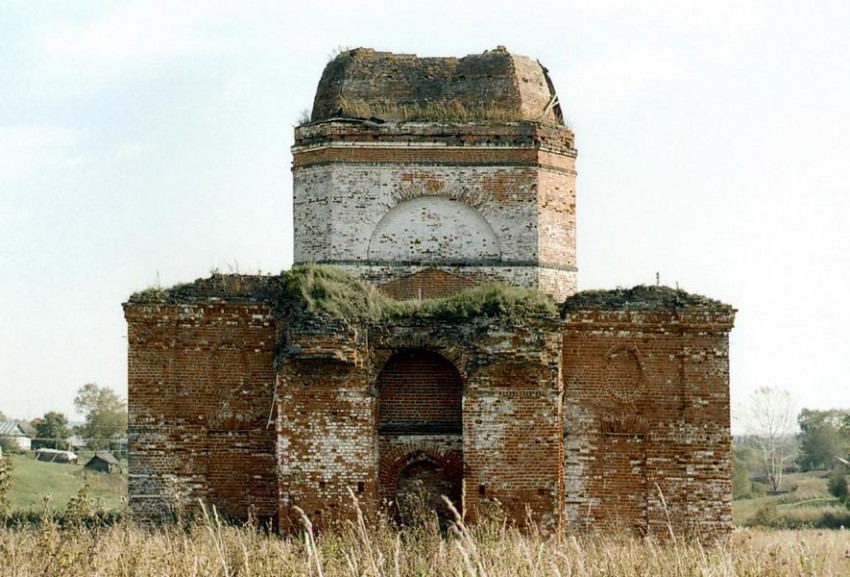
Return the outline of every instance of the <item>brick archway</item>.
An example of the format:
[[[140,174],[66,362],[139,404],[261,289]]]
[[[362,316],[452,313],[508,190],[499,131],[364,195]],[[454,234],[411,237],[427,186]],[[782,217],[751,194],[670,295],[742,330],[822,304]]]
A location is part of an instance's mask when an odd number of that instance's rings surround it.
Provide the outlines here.
[[[384,335],[380,336],[381,346],[371,351],[371,367],[373,383],[377,388],[379,380],[391,361],[396,361],[400,353],[408,352],[428,352],[440,358],[449,364],[458,372],[461,382],[464,383],[468,380],[467,361],[465,352],[460,343],[450,342],[443,338],[435,336],[432,330],[423,330],[403,335]]]
[[[379,481],[382,496],[386,508],[392,518],[399,519],[398,497],[399,481],[405,471],[409,471],[416,466],[427,465],[434,469],[439,469],[446,481],[450,490],[446,496],[451,499],[456,509],[462,513],[462,495],[464,470],[462,452],[456,451],[450,451],[442,452],[435,448],[425,446],[420,442],[409,442],[398,446],[381,456],[379,467]]]
[[[405,349],[398,351],[387,360],[377,378],[375,387],[378,395],[379,483],[381,496],[392,516],[400,521],[399,494],[412,494],[414,487],[438,513],[442,523],[451,517],[439,498],[445,493],[460,511],[462,499],[463,463],[462,431],[463,380],[459,372],[449,360],[433,351],[424,349]]]

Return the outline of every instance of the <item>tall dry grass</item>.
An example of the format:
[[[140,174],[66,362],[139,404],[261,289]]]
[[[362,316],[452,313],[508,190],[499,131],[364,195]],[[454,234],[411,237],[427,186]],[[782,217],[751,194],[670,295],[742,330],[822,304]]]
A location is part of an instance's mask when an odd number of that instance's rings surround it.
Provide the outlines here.
[[[336,530],[314,534],[307,518],[302,535],[280,536],[266,533],[251,526],[236,527],[223,524],[214,511],[208,511],[185,529],[175,525],[143,529],[127,521],[108,527],[87,527],[82,523],[61,528],[47,518],[43,525],[0,530],[0,576],[22,577],[51,575],[76,576],[303,576],[320,577],[343,576],[564,576],[721,576],[850,575],[850,531],[737,531],[726,539],[708,545],[677,538],[658,540],[622,534],[545,534],[534,529],[520,532],[495,518],[472,527],[457,524],[444,536],[435,520],[415,529],[399,531],[385,523],[373,528],[360,518]]]

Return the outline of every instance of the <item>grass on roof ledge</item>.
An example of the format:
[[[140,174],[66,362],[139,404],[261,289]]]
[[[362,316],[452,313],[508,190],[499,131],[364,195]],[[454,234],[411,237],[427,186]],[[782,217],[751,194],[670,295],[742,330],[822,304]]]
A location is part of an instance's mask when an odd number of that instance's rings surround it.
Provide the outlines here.
[[[418,318],[448,321],[478,318],[495,318],[511,321],[518,321],[531,317],[558,318],[557,306],[550,297],[538,291],[502,284],[495,283],[476,286],[464,290],[448,298],[436,299],[397,301],[390,299],[384,315],[391,319]]]
[[[355,278],[335,267],[320,265],[298,265],[283,274],[282,290],[278,304],[282,312],[290,312],[313,315],[376,321],[384,320],[427,319],[446,321],[461,321],[476,318],[497,318],[502,320],[515,321],[531,316],[558,319],[557,307],[551,298],[537,291],[501,284],[486,284],[466,289],[449,298],[399,301],[386,296],[370,284]]]
[[[335,266],[305,264],[296,266],[276,277],[255,277],[247,275],[219,275],[166,289],[152,288],[136,293],[129,298],[131,303],[189,304],[202,302],[214,297],[226,300],[252,299],[272,303],[280,315],[297,320],[333,318],[379,322],[383,320],[428,319],[450,322],[482,318],[489,318],[512,322],[531,317],[558,318],[557,306],[550,297],[537,291],[501,284],[487,284],[469,288],[449,298],[399,301],[386,296],[371,284],[354,277]]]
[[[351,319],[379,319],[383,309],[385,298],[372,286],[354,277],[335,267],[324,265],[306,264],[295,266],[281,275],[281,289],[277,304],[279,311],[284,314],[323,316]]]
[[[375,118],[400,122],[419,122],[460,123],[493,121],[504,122],[545,122],[547,118],[539,118],[492,103],[482,103],[477,106],[469,106],[457,100],[413,102],[403,104],[388,102],[370,102],[360,99],[351,101],[341,96],[338,100],[338,107],[343,117],[358,118]],[[321,118],[312,122],[318,123],[328,118]]]

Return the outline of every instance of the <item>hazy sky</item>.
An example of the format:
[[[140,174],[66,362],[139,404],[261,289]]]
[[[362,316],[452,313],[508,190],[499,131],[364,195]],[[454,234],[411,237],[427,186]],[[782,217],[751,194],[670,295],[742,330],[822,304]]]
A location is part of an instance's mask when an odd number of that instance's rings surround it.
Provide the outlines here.
[[[732,334],[731,379],[734,404],[762,385],[788,389],[802,407],[850,407],[850,278],[850,159],[850,2],[826,0],[816,2],[721,0],[711,2],[599,0],[585,2],[409,1],[230,2],[3,0],[0,15],[0,412],[27,419],[55,409],[73,415],[73,395],[82,384],[93,381],[126,394],[126,330],[121,304],[135,290],[193,280],[212,271],[277,272],[291,265],[292,255],[290,148],[294,123],[310,103],[322,70],[334,48],[364,46],[425,56],[461,56],[505,45],[509,50],[539,59],[550,71],[579,150],[578,213],[579,282],[582,289],[653,284],[657,270],[663,283],[724,300],[740,310]]]

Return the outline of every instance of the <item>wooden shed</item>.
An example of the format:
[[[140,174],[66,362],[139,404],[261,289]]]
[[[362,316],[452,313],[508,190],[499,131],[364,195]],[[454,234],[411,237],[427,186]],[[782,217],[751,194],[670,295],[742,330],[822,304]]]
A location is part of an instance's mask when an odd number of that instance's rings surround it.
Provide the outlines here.
[[[122,470],[121,464],[111,453],[103,451],[97,451],[94,455],[84,466],[85,470],[93,471],[116,474],[120,474]]]

